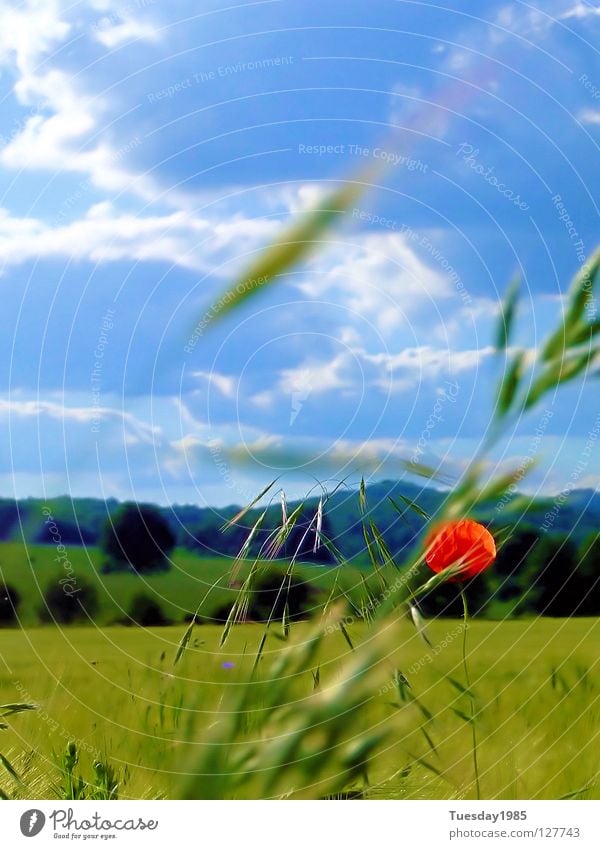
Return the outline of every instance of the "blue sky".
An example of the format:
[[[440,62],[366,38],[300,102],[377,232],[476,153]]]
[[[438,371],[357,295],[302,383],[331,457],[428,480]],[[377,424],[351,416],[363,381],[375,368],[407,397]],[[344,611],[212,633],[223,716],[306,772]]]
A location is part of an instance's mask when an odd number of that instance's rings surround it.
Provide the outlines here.
[[[91,495],[220,505],[247,501],[280,470],[290,494],[302,492],[318,477],[397,477],[422,440],[422,458],[458,475],[487,430],[499,364],[491,347],[500,298],[515,271],[525,285],[517,340],[533,351],[560,314],[562,293],[597,240],[600,118],[600,5],[578,1],[436,3],[272,0],[252,3],[93,0],[79,3],[4,2],[0,11],[0,479],[3,495]],[[315,255],[186,350],[190,333],[217,295],[298,212],[316,206],[329,189],[384,160],[389,164]],[[542,420],[541,461],[528,488],[552,493],[570,484],[600,411],[596,387],[586,385],[565,391],[520,422],[494,458],[501,465],[526,457]],[[598,487],[597,449],[575,483]],[[570,233],[560,211],[573,221]]]

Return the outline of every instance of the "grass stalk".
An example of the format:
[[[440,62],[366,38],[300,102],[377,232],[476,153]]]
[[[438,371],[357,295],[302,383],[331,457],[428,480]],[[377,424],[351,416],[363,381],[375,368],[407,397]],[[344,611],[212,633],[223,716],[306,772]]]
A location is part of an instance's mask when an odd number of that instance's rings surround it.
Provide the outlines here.
[[[476,721],[476,710],[474,696],[472,691],[467,658],[467,630],[469,617],[467,600],[463,585],[461,585],[460,592],[463,608],[463,629],[462,652],[462,658],[465,681],[465,685],[469,695],[470,709],[470,721],[472,737],[472,754],[477,800],[481,800],[481,794],[478,764],[478,751]]]

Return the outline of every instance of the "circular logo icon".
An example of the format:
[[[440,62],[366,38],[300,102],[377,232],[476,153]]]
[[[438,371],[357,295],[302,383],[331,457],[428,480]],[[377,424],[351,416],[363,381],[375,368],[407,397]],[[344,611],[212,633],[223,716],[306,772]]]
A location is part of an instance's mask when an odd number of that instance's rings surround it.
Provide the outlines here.
[[[31,809],[22,814],[20,821],[20,828],[23,835],[28,837],[32,837],[38,835],[45,825],[45,815],[40,809]]]

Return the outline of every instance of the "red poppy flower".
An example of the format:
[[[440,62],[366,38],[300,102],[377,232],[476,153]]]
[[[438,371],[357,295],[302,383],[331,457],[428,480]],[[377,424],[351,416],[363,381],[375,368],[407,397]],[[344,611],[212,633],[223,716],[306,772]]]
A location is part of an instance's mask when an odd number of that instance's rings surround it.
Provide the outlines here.
[[[430,533],[426,540],[426,562],[433,571],[438,573],[454,565],[462,564],[463,567],[459,573],[451,577],[453,581],[469,579],[480,573],[490,566],[496,557],[496,548],[493,536],[484,526],[470,519],[447,522]]]

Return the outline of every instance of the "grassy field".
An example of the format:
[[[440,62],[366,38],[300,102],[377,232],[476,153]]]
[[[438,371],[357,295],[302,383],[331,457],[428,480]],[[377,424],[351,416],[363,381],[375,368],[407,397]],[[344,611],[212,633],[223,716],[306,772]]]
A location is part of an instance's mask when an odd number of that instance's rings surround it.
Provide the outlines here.
[[[171,557],[173,565],[168,572],[141,576],[123,573],[102,574],[101,569],[104,557],[98,549],[72,546],[68,550],[68,560],[76,582],[90,582],[98,589],[99,610],[93,618],[97,624],[106,625],[127,619],[133,597],[142,592],[159,603],[165,616],[174,622],[181,622],[200,606],[200,614],[209,618],[220,608],[235,601],[236,591],[227,587],[232,561],[224,558],[200,558],[183,549],[177,549]],[[20,593],[19,620],[24,627],[39,624],[44,591],[52,584],[56,585],[67,574],[56,559],[55,546],[44,545],[26,546],[16,543],[0,543],[0,580],[14,587]],[[359,572],[348,565],[343,568],[300,566],[295,571],[326,591],[331,587],[337,572],[340,585],[350,588],[359,584]],[[246,573],[242,567],[239,572],[240,579]]]
[[[0,732],[0,750],[20,773],[22,784],[0,770],[0,786],[9,797],[50,798],[63,795],[60,762],[69,741],[76,741],[80,757],[74,773],[91,782],[93,761],[106,761],[117,771],[120,798],[180,797],[184,773],[192,771],[197,744],[222,720],[223,697],[248,678],[263,627],[250,624],[234,627],[225,650],[219,650],[220,627],[198,625],[179,665],[173,663],[183,627],[156,628],[90,627],[8,629],[0,631],[0,703],[35,701],[37,710],[8,717],[9,729]],[[483,798],[599,798],[597,739],[600,728],[598,657],[599,619],[558,620],[540,619],[505,623],[475,622],[468,631],[472,683],[478,706],[479,758]],[[363,718],[368,724],[392,731],[369,769],[369,798],[473,798],[469,726],[459,718],[466,697],[448,679],[461,679],[460,623],[449,619],[428,624],[433,648],[427,648],[405,620],[395,623],[389,639],[395,650],[384,661],[391,680],[394,667],[404,671],[425,713],[410,704],[400,706],[391,686],[373,694]],[[335,684],[337,670],[352,651],[338,630],[326,638],[317,660],[323,692]],[[285,644],[274,628],[261,663],[268,666]],[[316,684],[310,669],[297,678],[298,699],[311,692]],[[366,624],[348,626],[353,642],[370,638]],[[303,638],[307,624],[291,626],[296,638]]]

